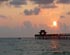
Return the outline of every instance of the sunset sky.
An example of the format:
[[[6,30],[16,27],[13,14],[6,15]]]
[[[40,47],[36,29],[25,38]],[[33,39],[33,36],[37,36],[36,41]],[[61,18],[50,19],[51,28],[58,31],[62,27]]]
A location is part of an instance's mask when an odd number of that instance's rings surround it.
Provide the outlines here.
[[[35,34],[39,32],[41,29],[45,29],[48,33],[70,33],[70,0],[0,0],[0,37],[31,37]],[[56,23],[57,24],[53,24],[54,20]],[[54,26],[55,25],[57,26]]]

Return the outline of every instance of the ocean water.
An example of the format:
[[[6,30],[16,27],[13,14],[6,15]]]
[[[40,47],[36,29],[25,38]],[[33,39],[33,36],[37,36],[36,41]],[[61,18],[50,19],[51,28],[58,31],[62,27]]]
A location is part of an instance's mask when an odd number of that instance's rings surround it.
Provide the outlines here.
[[[20,39],[16,38],[0,38],[0,55],[70,55],[70,40],[42,40],[31,38],[24,38]]]

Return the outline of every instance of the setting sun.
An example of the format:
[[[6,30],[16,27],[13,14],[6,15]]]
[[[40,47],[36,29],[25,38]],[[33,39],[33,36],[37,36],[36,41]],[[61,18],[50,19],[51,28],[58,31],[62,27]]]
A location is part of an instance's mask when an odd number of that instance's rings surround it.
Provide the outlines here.
[[[53,21],[53,26],[57,26],[57,22],[55,21]]]

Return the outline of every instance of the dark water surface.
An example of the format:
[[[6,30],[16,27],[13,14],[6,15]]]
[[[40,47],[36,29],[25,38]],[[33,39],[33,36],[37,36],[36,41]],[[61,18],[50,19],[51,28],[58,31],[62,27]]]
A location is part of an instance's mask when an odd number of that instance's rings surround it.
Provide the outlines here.
[[[36,38],[36,40],[32,38],[24,38],[20,39],[16,38],[0,38],[0,55],[70,55],[70,40],[37,40]]]

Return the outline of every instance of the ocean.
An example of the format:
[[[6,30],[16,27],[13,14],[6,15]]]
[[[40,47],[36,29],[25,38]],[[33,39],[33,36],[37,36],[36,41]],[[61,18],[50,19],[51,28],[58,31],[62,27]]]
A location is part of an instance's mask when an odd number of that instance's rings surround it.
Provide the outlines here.
[[[18,38],[0,38],[0,55],[70,55],[70,40],[43,40],[31,38],[20,38],[22,39]]]

